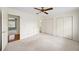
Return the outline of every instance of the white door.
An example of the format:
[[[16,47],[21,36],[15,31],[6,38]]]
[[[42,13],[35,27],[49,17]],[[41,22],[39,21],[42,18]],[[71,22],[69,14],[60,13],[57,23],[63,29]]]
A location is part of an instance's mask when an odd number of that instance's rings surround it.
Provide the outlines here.
[[[73,17],[71,16],[67,16],[65,17],[57,17],[56,20],[56,35],[59,36],[67,38],[72,39],[72,35],[73,27],[72,29],[73,25]]]
[[[46,30],[47,28],[46,32],[49,34],[52,34],[53,28],[53,19],[47,19],[46,26],[47,26]]]
[[[45,33],[52,34],[53,30],[53,20],[51,19],[46,19],[44,20],[43,20],[41,28],[41,31]]]
[[[71,16],[67,16],[69,17],[64,17],[64,37],[71,39],[72,39],[72,35],[73,27],[73,17]]]
[[[63,37],[64,35],[64,18],[62,17],[57,17],[56,20],[56,35],[59,36]]]
[[[42,33],[46,33],[47,25],[46,26],[47,22],[43,20],[41,24],[41,29],[40,29]]]

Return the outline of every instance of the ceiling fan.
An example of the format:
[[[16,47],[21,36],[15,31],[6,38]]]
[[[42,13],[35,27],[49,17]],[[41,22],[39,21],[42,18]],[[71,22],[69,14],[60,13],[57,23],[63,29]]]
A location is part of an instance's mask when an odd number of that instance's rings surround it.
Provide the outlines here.
[[[35,14],[38,14],[42,12],[46,14],[47,14],[49,13],[45,11],[53,10],[53,8],[49,8],[41,7],[41,9],[37,8],[33,8],[40,11],[41,12]]]

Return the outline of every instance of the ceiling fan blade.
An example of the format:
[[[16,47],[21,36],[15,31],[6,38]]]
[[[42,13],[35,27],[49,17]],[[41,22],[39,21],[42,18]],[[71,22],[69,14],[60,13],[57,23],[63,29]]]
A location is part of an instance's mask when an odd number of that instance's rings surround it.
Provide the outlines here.
[[[43,13],[47,14],[49,13],[45,12]]]
[[[35,8],[33,9],[39,10],[41,9]]]
[[[53,8],[47,8],[49,9],[45,9],[44,11],[53,10]]]

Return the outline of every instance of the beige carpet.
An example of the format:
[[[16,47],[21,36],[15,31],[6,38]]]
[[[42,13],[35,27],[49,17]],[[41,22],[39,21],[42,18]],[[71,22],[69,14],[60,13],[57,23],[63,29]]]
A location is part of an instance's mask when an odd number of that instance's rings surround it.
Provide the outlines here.
[[[79,42],[78,42],[64,38],[57,37],[46,34],[41,33],[41,34],[36,35],[29,38],[17,41],[16,41],[9,43],[8,44],[5,50],[6,51],[79,51]]]

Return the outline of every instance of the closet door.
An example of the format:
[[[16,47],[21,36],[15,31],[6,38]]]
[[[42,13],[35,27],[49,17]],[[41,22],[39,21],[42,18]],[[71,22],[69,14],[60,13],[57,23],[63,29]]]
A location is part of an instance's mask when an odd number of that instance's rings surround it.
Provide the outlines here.
[[[41,32],[45,33],[52,34],[53,30],[52,32],[53,28],[53,20],[51,19],[46,19],[44,20],[43,20],[41,28]]]
[[[64,36],[64,18],[62,17],[57,17],[56,20],[56,35],[62,37]]]
[[[47,28],[45,29],[48,31],[45,31],[49,34],[52,34],[53,30],[53,19],[47,19],[47,23],[46,24]]]
[[[56,20],[56,35],[58,36],[67,38],[72,39],[72,36],[73,32],[72,34],[73,30],[73,17],[71,16],[67,16],[65,17],[57,17]]]
[[[47,21],[43,20],[41,24],[41,29],[40,29],[42,33],[46,33],[47,31]]]
[[[67,16],[69,17],[64,17],[64,37],[71,39],[72,39],[72,35],[73,27],[73,17],[71,16]]]

